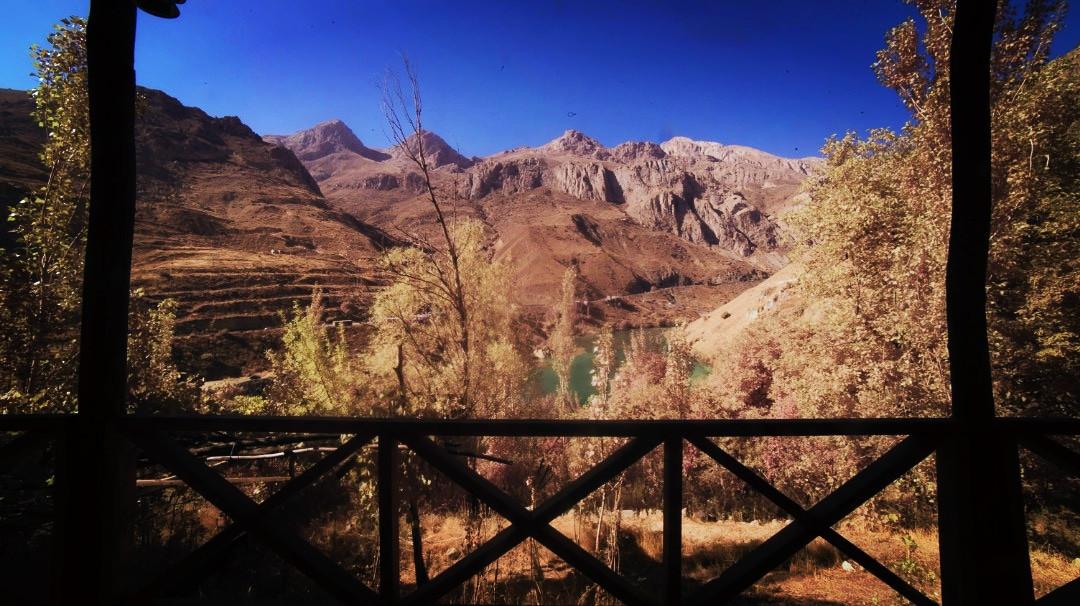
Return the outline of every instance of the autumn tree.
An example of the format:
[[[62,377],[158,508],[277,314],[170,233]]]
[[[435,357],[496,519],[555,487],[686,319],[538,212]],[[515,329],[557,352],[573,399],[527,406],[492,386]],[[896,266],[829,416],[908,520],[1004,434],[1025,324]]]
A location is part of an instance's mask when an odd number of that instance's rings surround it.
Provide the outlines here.
[[[48,47],[31,47],[37,86],[32,92],[35,104],[33,117],[48,135],[40,157],[50,172],[47,184],[12,207],[9,221],[14,242],[11,249],[3,251],[2,323],[2,347],[5,401],[26,411],[47,410],[72,410],[75,406],[78,326],[85,231],[89,198],[89,128],[85,46],[85,20],[73,17],[60,22],[48,36]]]
[[[78,16],[62,20],[47,37],[48,46],[30,48],[38,86],[31,91],[35,105],[33,116],[47,136],[40,159],[49,170],[48,183],[12,207],[8,220],[12,240],[8,248],[0,249],[0,322],[5,327],[0,333],[0,401],[5,409],[18,412],[71,411],[75,406],[83,265],[89,204],[89,120],[85,39],[86,20]],[[142,409],[190,409],[197,405],[200,396],[192,380],[179,374],[170,354],[175,303],[167,300],[153,303],[139,291],[133,296],[129,358],[131,400]]]
[[[694,366],[694,358],[689,344],[678,329],[670,332],[666,339],[665,369],[662,383],[664,394],[664,406],[674,418],[687,418],[691,412],[691,377]]]
[[[808,268],[801,286],[815,297],[829,302],[824,319],[847,330],[834,339],[832,359],[854,370],[842,391],[856,394],[861,414],[941,414],[948,410],[947,353],[945,349],[944,277],[951,196],[948,57],[953,13],[951,3],[916,3],[927,26],[921,38],[912,19],[891,30],[873,68],[883,84],[896,92],[913,113],[913,121],[898,134],[882,129],[861,140],[851,135],[829,141],[824,150],[828,163],[824,178],[811,189],[812,202],[792,219],[805,243],[802,257]],[[988,287],[990,324],[998,401],[1003,412],[1061,412],[1076,396],[1077,321],[1068,309],[1079,293],[1077,274],[1077,199],[1062,192],[1076,189],[1078,71],[1076,52],[1048,63],[1050,43],[1064,13],[1064,3],[1031,0],[1020,15],[1011,3],[1000,3],[992,61],[993,219]]]
[[[522,395],[530,369],[521,353],[518,309],[510,297],[513,292],[509,262],[496,259],[488,246],[485,226],[477,220],[458,220],[446,199],[448,193],[440,189],[424,143],[423,106],[417,74],[407,59],[403,62],[409,90],[407,94],[399,78],[390,73],[383,87],[383,110],[397,150],[419,171],[423,191],[434,215],[434,237],[427,237],[418,230],[398,229],[409,245],[391,249],[382,256],[380,268],[391,282],[376,295],[369,318],[374,330],[363,358],[373,391],[392,395],[386,399],[389,414],[414,417],[475,418],[515,416],[523,407]],[[422,492],[433,498],[428,479],[406,458],[403,464],[409,520],[413,539],[413,559],[418,581],[426,576],[419,519],[419,503]],[[474,468],[491,444],[478,437],[468,437],[447,446]],[[466,550],[478,544],[481,519],[478,501],[467,502]]]
[[[558,388],[557,397],[561,406],[570,411],[577,405],[572,383],[571,368],[577,349],[574,337],[575,324],[577,319],[576,289],[577,267],[572,263],[565,270],[562,277],[559,297],[556,308],[556,321],[549,340],[552,352],[552,368],[558,380]]]
[[[308,307],[294,305],[290,315],[282,315],[284,326],[281,349],[267,353],[273,376],[268,393],[267,412],[294,415],[336,415],[341,414],[364,415],[378,414],[373,402],[364,397],[368,394],[360,363],[349,348],[342,328],[333,329],[325,325],[323,296],[321,290],[315,289]]]
[[[912,121],[899,132],[879,128],[862,139],[851,133],[828,141],[823,150],[827,162],[824,172],[810,188],[811,203],[787,217],[798,239],[797,257],[807,268],[792,296],[805,308],[802,316],[774,317],[751,332],[743,347],[775,352],[767,357],[729,354],[727,363],[760,369],[744,398],[759,404],[793,399],[801,416],[892,416],[944,414],[949,410],[948,363],[945,339],[944,278],[951,198],[951,144],[949,132],[948,60],[953,3],[918,2],[924,28],[909,20],[891,30],[873,68],[884,85],[894,90],[912,113]],[[994,212],[988,295],[997,395],[1003,412],[1063,412],[1076,393],[1077,324],[1070,308],[1078,295],[1076,198],[1063,192],[1076,190],[1077,51],[1048,62],[1050,40],[1059,27],[1064,4],[1031,1],[1020,15],[1006,2],[1001,5],[993,54]],[[730,375],[754,376],[735,368]]]
[[[1077,415],[1080,392],[1080,266],[1080,140],[1080,51],[1076,50],[1044,65],[1050,36],[1060,24],[1056,19],[1044,26],[1030,16],[1001,28],[1002,43],[1032,58],[1017,67],[1003,51],[995,56],[996,63],[1009,77],[996,92],[993,109],[994,169],[994,202],[988,285],[990,339],[995,378],[995,396],[1002,414]]]
[[[950,402],[944,288],[951,196],[951,151],[949,103],[949,60],[954,2],[913,1],[924,23],[908,20],[890,31],[873,67],[881,83],[894,91],[911,112],[911,120],[900,132],[878,128],[862,138],[852,133],[830,139],[824,147],[825,171],[809,186],[810,202],[785,218],[795,231],[797,260],[806,267],[787,304],[796,311],[766,316],[717,362],[716,381],[726,380],[722,398],[737,416],[910,416],[947,414]],[[1061,22],[1065,3],[1031,0],[1020,11],[1011,3],[1000,3],[992,58],[993,218],[988,285],[988,311],[998,413],[1076,414],[1078,329],[1074,303],[1080,296],[1078,273],[1077,126],[1080,115],[1080,74],[1077,50],[1050,61],[1050,43]],[[854,445],[848,441],[822,449],[788,450],[770,464],[781,486],[810,497],[804,479],[826,481],[822,465],[813,463],[827,453],[847,453],[840,459],[863,463],[879,449],[873,444]],[[916,478],[917,488],[896,497],[913,501],[915,493],[929,494],[926,475]]]
[[[457,327],[450,348],[443,351],[457,368],[457,380],[452,385],[456,391],[452,396],[455,402],[442,405],[456,407],[460,412],[472,409],[472,380],[474,372],[471,326],[459,244],[452,233],[451,217],[444,211],[444,204],[434,182],[428,153],[424,146],[423,104],[418,77],[408,58],[403,56],[404,68],[409,85],[408,96],[395,72],[389,72],[383,86],[383,113],[397,149],[419,170],[425,193],[435,215],[441,242],[435,244],[415,233],[403,231],[413,244],[429,253],[426,268],[421,268],[412,263],[415,259],[387,257],[384,267],[398,278],[399,282],[418,287],[417,292],[436,292],[450,304],[451,315],[438,318],[440,322],[452,321]],[[413,269],[427,269],[419,275],[403,273]],[[402,384],[402,393],[408,389]]]
[[[143,413],[162,412],[192,412],[203,403],[200,380],[179,370],[173,356],[177,302],[168,298],[155,302],[150,300],[141,288],[132,292],[128,350],[129,384],[129,410]]]
[[[616,356],[614,332],[610,325],[604,325],[596,336],[596,343],[594,347],[594,357],[591,383],[596,391],[595,395],[590,401],[589,406],[606,406],[610,392],[610,384],[612,376],[616,369],[617,360]]]
[[[380,393],[401,392],[390,412],[396,415],[452,418],[510,416],[520,403],[529,368],[517,340],[518,310],[509,297],[512,291],[510,268],[506,262],[493,260],[485,244],[484,226],[477,221],[462,221],[447,231],[455,245],[458,271],[462,276],[462,299],[466,310],[464,326],[459,323],[458,301],[446,279],[445,256],[415,247],[399,247],[386,252],[380,264],[392,282],[377,295],[370,311],[374,328],[365,362]],[[468,332],[469,348],[463,348],[464,332]]]

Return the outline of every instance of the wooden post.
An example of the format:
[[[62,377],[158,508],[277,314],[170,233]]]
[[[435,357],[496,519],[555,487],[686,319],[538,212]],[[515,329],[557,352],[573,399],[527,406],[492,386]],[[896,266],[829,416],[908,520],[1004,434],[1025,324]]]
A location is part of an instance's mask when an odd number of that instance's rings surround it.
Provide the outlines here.
[[[116,603],[123,586],[121,579],[131,538],[130,516],[134,501],[134,472],[130,447],[118,433],[114,420],[125,413],[127,385],[126,348],[131,253],[134,221],[135,187],[134,119],[135,105],[134,48],[136,8],[132,0],[92,0],[86,34],[91,153],[90,204],[84,275],[78,387],[78,414],[60,439],[57,466],[57,556],[52,601],[58,604],[89,604]]]
[[[378,481],[378,496],[380,571],[380,581],[379,594],[383,605],[393,605],[399,601],[400,572],[399,567],[399,526],[397,488],[395,480],[398,470],[399,455],[396,441],[392,436],[384,434],[378,437],[377,469]]]
[[[671,606],[679,605],[682,600],[682,542],[683,442],[680,436],[666,438],[664,442],[663,489],[663,565],[665,576],[665,585],[662,603]]]
[[[937,454],[940,546],[943,602],[945,606],[984,604],[1031,604],[1034,600],[1025,526],[1017,446],[1012,437],[993,432],[994,405],[986,319],[986,283],[991,215],[991,132],[990,57],[997,1],[958,0],[950,59],[953,200],[946,282],[948,333],[952,396],[952,416],[960,422],[958,432],[944,441]]]

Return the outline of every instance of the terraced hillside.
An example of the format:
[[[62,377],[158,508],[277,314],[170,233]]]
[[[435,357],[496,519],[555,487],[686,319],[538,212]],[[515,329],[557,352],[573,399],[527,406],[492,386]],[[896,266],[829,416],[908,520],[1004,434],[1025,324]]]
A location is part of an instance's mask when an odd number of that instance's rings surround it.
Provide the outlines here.
[[[323,291],[331,318],[359,318],[376,283],[374,262],[382,249],[395,243],[393,238],[345,213],[330,208],[314,180],[290,151],[263,141],[236,117],[213,118],[158,91],[142,90],[149,109],[142,114],[137,130],[139,193],[132,281],[153,297],[173,297],[180,303],[177,327],[180,355],[185,367],[211,378],[245,373],[265,365],[265,350],[276,343],[283,311],[308,302],[315,288]]]
[[[6,218],[10,206],[26,196],[48,179],[48,171],[39,160],[40,150],[45,141],[45,133],[30,116],[34,106],[32,97],[25,91],[0,89],[0,217]],[[6,221],[0,221],[0,245],[8,246]]]
[[[331,317],[359,317],[375,282],[374,260],[382,249],[396,241],[381,231],[331,207],[306,169],[289,150],[265,142],[236,117],[214,118],[159,91],[142,88],[136,138],[138,170],[136,231],[132,273],[134,287],[143,289],[151,300],[172,297],[178,300],[178,353],[183,369],[211,378],[235,375],[265,366],[265,350],[276,342],[282,314],[296,303],[305,304],[317,287],[325,293]],[[41,184],[47,176],[43,169],[31,170],[43,138],[29,115],[32,106],[26,93],[10,92],[0,95],[0,143],[21,160],[7,159],[0,166],[0,183],[23,192]]]
[[[179,303],[176,344],[182,367],[197,370],[203,376],[210,379],[248,374],[265,368],[265,351],[280,345],[282,314],[296,305],[307,305],[316,289],[321,292],[328,314],[327,320],[361,318],[377,282],[369,277],[371,270],[334,258],[286,258],[278,262],[268,262],[256,255],[218,249],[148,252],[133,268],[133,280],[154,298],[172,298]],[[201,260],[212,255],[223,263],[210,267]],[[180,252],[180,258],[162,259],[173,252]]]

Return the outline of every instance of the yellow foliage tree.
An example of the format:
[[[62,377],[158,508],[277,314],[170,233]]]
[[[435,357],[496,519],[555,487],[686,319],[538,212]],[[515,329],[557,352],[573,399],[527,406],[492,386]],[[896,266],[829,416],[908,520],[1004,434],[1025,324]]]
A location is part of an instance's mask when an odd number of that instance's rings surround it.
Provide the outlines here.
[[[899,133],[880,128],[863,140],[850,133],[825,143],[826,170],[810,189],[811,202],[787,218],[797,234],[797,256],[807,269],[791,297],[803,302],[803,315],[775,316],[750,333],[742,347],[725,356],[719,376],[733,376],[735,408],[771,407],[789,399],[798,416],[895,416],[947,414],[949,402],[947,350],[945,340],[944,278],[951,198],[951,144],[949,132],[948,59],[952,14],[951,3],[916,3],[926,23],[922,34],[911,19],[891,31],[874,67],[882,83],[897,92],[915,119]],[[1021,17],[1006,5],[999,16],[994,54],[993,122],[994,212],[988,295],[997,395],[1002,412],[1064,413],[1077,394],[1078,321],[1070,309],[1080,292],[1078,265],[1078,208],[1077,191],[1077,122],[1080,117],[1080,74],[1077,51],[1047,63],[1049,43],[1060,22],[1063,3],[1030,2]]]
[[[574,339],[574,330],[577,317],[576,290],[577,268],[572,264],[564,271],[561,283],[560,296],[556,310],[556,322],[550,338],[552,353],[552,367],[559,382],[557,396],[560,404],[568,410],[575,408],[577,404],[571,381],[571,368],[577,349]]]
[[[730,415],[763,417],[896,416],[943,415],[950,411],[944,288],[951,196],[951,155],[948,60],[954,2],[914,2],[925,24],[919,28],[912,19],[891,30],[873,68],[884,85],[895,91],[912,113],[912,121],[898,133],[880,128],[862,139],[851,133],[828,141],[823,150],[827,163],[824,173],[810,188],[810,203],[786,217],[796,234],[796,257],[807,269],[789,295],[788,312],[768,315],[717,362],[717,393]],[[997,19],[992,76],[994,208],[988,281],[988,314],[999,414],[1074,414],[1080,388],[1080,321],[1074,305],[1080,298],[1080,182],[1080,55],[1075,51],[1049,62],[1050,41],[1060,25],[1065,3],[1031,0],[1020,14],[1010,3],[1003,3]],[[860,444],[835,440],[811,449],[790,449],[770,458],[768,452],[747,453],[751,460],[771,464],[772,478],[793,493],[814,497],[813,485],[828,485],[822,456],[832,457],[843,474],[862,466],[882,445],[872,439]],[[897,498],[909,503],[933,494],[927,474],[918,474]]]
[[[511,416],[518,409],[529,369],[515,327],[519,310],[509,297],[512,291],[511,276],[507,262],[492,260],[485,246],[484,226],[477,221],[462,221],[449,232],[457,249],[467,316],[468,349],[463,346],[463,330],[454,300],[442,280],[446,270],[440,265],[441,254],[427,252],[415,247],[394,248],[383,257],[382,266],[393,282],[378,294],[371,309],[371,321],[375,328],[365,359],[377,392],[393,394],[392,414],[449,418]]]
[[[268,393],[267,413],[296,415],[370,415],[376,413],[360,363],[350,351],[343,330],[334,331],[325,325],[322,292],[316,289],[308,306],[303,308],[295,304],[289,317],[283,316],[284,324],[281,351],[267,353],[274,377]]]

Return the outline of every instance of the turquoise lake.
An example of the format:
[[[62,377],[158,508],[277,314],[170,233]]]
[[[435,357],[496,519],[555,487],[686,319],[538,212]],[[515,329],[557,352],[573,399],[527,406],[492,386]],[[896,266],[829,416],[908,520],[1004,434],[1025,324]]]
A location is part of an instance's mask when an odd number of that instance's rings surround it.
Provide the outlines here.
[[[572,359],[570,383],[579,403],[584,403],[597,392],[592,383],[592,372],[594,368],[596,336],[583,336],[575,340],[580,352]],[[660,328],[649,328],[637,330],[621,330],[613,332],[616,357],[616,366],[620,367],[625,362],[625,354],[630,342],[630,337],[633,332],[644,332],[649,342],[659,349],[664,345],[668,329]],[[540,368],[535,371],[532,381],[534,389],[541,394],[546,395],[556,393],[560,382],[550,364],[550,360],[545,360]],[[694,367],[691,376],[692,381],[702,379],[711,372],[711,367],[695,359]]]

